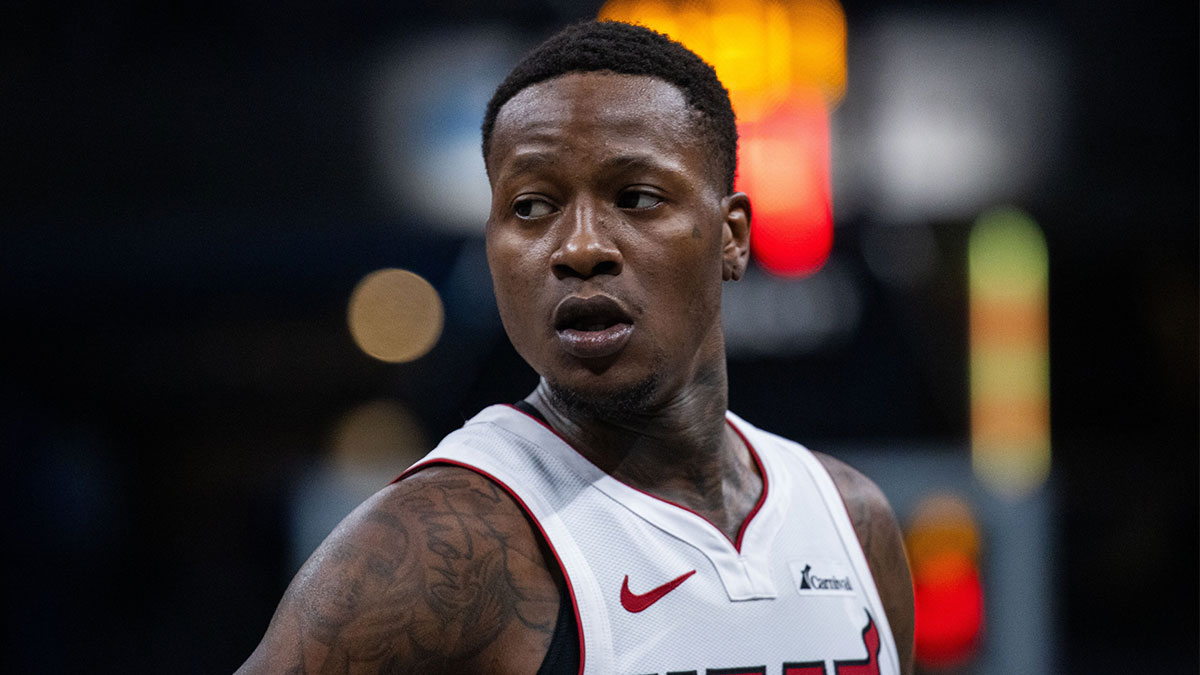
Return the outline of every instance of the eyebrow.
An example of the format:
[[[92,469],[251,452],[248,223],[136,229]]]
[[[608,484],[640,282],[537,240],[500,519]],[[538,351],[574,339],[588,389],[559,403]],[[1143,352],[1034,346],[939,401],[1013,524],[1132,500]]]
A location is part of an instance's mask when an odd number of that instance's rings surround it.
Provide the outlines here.
[[[520,174],[537,169],[548,164],[552,164],[555,160],[555,155],[549,152],[535,151],[531,152],[522,153],[513,158],[509,164],[505,167],[505,174]]]
[[[681,170],[672,162],[665,162],[658,156],[636,154],[638,155],[621,155],[607,159],[600,165],[603,170],[615,170],[641,169],[677,173]]]
[[[683,170],[673,162],[665,162],[657,156],[645,154],[625,154],[605,159],[600,165],[600,170],[606,172],[616,172],[624,170],[638,170],[663,171],[674,174],[679,174]],[[541,151],[530,151],[518,155],[512,159],[506,168],[505,174],[517,175],[536,170],[561,160],[560,153]]]

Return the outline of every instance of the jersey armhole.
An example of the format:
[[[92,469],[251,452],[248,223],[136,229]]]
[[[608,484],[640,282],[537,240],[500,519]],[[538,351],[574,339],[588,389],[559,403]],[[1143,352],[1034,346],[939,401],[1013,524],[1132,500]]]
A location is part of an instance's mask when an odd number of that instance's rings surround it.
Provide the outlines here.
[[[886,611],[878,591],[878,585],[864,549],[853,524],[848,505],[832,474],[822,461],[810,450],[804,448],[805,462],[815,474],[814,478],[826,497],[827,507],[839,528],[848,532],[856,553],[851,555],[855,567],[860,567],[870,581],[870,587],[867,593],[869,603],[874,604],[882,624],[881,636],[885,637],[884,644],[889,645],[890,659],[899,670],[899,653]],[[834,494],[840,510],[830,504],[829,491]]]
[[[435,466],[452,466],[468,470],[482,476],[500,487],[518,505],[535,528],[546,549],[550,551],[563,581],[563,587],[559,588],[560,606],[547,653],[536,675],[583,675],[584,667],[585,644],[580,626],[579,608],[572,582],[558,553],[539,520],[521,497],[505,483],[486,471],[466,463],[444,458],[436,458],[413,465],[392,482],[397,482],[427,468]],[[570,612],[564,611],[564,606],[570,604]]]

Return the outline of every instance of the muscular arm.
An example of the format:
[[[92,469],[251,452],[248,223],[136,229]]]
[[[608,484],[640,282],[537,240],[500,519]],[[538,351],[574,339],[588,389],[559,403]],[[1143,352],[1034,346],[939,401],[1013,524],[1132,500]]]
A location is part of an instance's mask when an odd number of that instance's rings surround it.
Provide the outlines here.
[[[826,455],[815,453],[831,475],[842,496],[880,594],[900,657],[902,674],[912,674],[914,620],[913,589],[900,529],[886,498],[874,483],[856,470],[842,462]]]
[[[345,674],[469,672],[534,673],[543,659],[553,630],[558,606],[556,582],[529,521],[517,505],[492,482],[466,469],[434,466],[382,490],[351,513],[320,546],[291,583],[261,643],[238,674]]]

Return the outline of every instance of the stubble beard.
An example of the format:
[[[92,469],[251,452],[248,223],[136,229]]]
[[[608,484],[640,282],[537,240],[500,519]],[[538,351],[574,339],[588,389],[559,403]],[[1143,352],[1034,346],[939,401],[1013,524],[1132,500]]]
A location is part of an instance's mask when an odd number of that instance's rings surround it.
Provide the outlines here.
[[[626,421],[645,415],[652,407],[660,382],[659,373],[651,373],[649,376],[631,385],[611,391],[600,393],[575,389],[547,378],[547,383],[556,402],[567,415],[573,417],[599,419],[611,421]]]

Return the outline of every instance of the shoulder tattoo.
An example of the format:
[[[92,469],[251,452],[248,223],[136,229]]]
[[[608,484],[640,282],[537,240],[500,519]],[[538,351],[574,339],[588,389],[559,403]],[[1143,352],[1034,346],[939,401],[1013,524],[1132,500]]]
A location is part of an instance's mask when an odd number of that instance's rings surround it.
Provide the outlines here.
[[[356,509],[325,541],[293,581],[263,644],[267,647],[273,632],[292,633],[294,649],[288,666],[270,672],[307,673],[374,673],[451,671],[479,663],[503,635],[518,635],[522,641],[548,647],[557,616],[558,592],[538,540],[522,510],[491,481],[462,469],[434,468],[389,487]]]

